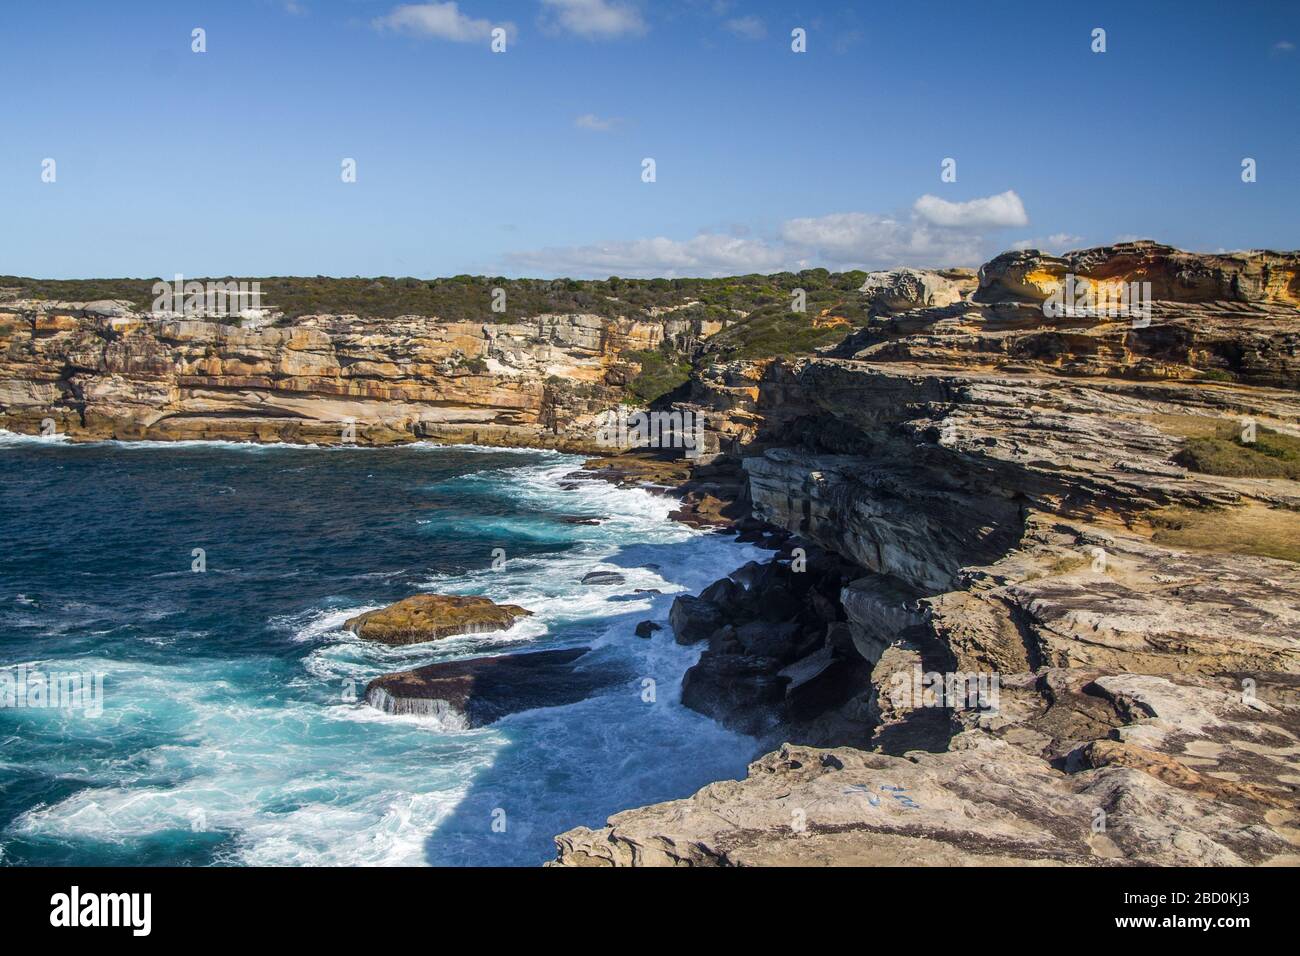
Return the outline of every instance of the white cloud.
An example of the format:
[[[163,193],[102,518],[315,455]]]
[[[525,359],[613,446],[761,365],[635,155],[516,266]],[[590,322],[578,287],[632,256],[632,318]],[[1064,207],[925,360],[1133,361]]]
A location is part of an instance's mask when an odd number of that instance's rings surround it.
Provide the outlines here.
[[[992,196],[955,203],[927,194],[919,198],[913,206],[914,211],[924,220],[936,226],[961,229],[998,228],[1028,225],[1028,218],[1021,200],[1013,190]]]
[[[722,275],[780,271],[786,267],[785,252],[762,241],[715,234],[702,234],[689,240],[679,241],[663,237],[568,247],[551,248],[511,254],[508,258],[512,265],[525,272],[572,276],[668,277]]]
[[[629,277],[717,276],[756,272],[793,271],[818,265],[834,270],[978,265],[1000,250],[970,225],[973,216],[958,217],[961,226],[935,224],[918,211],[897,216],[849,212],[785,220],[777,235],[765,239],[706,232],[684,241],[664,237],[518,252],[507,257],[511,266],[527,274],[604,277],[613,274]],[[1015,201],[1025,222],[1023,206]],[[1063,241],[1075,238],[1058,234]]]
[[[638,35],[646,32],[646,25],[638,9],[632,3],[613,0],[542,0],[543,6],[554,15],[554,24],[567,31],[589,39],[606,39],[629,35]]]
[[[1277,53],[1293,53],[1296,48],[1294,43],[1286,40],[1276,42],[1271,49]]]
[[[622,121],[617,118],[602,118],[590,112],[576,117],[574,121],[575,127],[593,131],[606,132],[611,131]]]
[[[815,259],[831,268],[845,268],[914,265],[922,266],[959,265],[980,259],[980,237],[971,233],[935,227],[915,217],[907,219],[873,214],[852,212],[789,220],[782,226],[782,239],[791,247],[802,250],[803,257]]]
[[[752,40],[760,40],[766,37],[767,31],[765,23],[758,17],[750,15],[727,20],[724,24],[725,28],[738,36]]]
[[[1080,248],[1084,237],[1061,232],[1042,237],[1020,240],[1011,243],[1010,249],[1019,251],[1032,249],[1052,253],[1058,253]]]
[[[511,35],[515,34],[514,25],[510,23],[497,23],[484,19],[477,19],[461,12],[456,2],[435,2],[422,4],[405,4],[396,7],[386,15],[372,20],[372,26],[378,30],[390,30],[458,42],[487,41],[493,28],[500,25]]]

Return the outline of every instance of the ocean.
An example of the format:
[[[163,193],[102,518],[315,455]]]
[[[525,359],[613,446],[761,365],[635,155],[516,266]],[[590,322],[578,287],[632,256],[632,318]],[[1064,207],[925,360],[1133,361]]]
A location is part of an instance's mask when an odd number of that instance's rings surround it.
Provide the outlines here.
[[[324,448],[208,442],[79,444],[0,433],[0,863],[12,865],[537,865],[554,856],[553,835],[578,825],[598,826],[617,810],[684,796],[713,780],[741,777],[758,745],[679,705],[680,679],[701,651],[675,645],[665,620],[674,594],[697,590],[764,551],[668,521],[672,500],[598,481],[568,479],[582,459],[557,453],[465,447]],[[430,717],[388,716],[363,703],[365,682],[380,674],[444,660],[578,646],[594,648],[583,662],[614,670],[618,679],[581,702],[515,713],[487,727],[461,730]],[[483,595],[536,612],[507,631],[397,648],[373,645],[340,629],[346,618],[422,591]],[[17,690],[83,677],[81,706],[51,706],[49,699]],[[579,580],[591,570],[618,570],[624,584],[584,585]],[[634,637],[634,624],[650,617],[666,626],[649,640]]]

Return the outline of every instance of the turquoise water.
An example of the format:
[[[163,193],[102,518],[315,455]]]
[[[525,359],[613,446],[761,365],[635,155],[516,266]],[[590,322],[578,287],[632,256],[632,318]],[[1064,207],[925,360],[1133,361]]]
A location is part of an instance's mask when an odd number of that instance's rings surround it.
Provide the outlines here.
[[[632,636],[637,620],[665,619],[673,593],[698,589],[761,552],[668,522],[669,500],[595,481],[564,487],[579,459],[552,453],[466,448],[327,449],[211,443],[75,444],[0,434],[0,674],[83,674],[90,689],[81,707],[34,706],[30,695],[0,709],[0,862],[8,864],[106,864],[527,865],[553,857],[552,836],[576,825],[596,826],[619,809],[689,794],[709,781],[742,776],[755,744],[679,706],[680,677],[700,650],[675,646],[666,630],[647,641]],[[580,703],[517,713],[488,727],[461,731],[424,718],[386,716],[357,700],[372,676],[432,662],[507,652],[588,645],[591,661],[616,667],[624,678]],[[537,612],[508,631],[397,649],[368,645],[339,629],[345,618],[422,590],[487,595]],[[624,585],[584,586],[578,580],[592,569],[619,569]],[[196,547],[205,551],[206,571],[192,571]],[[492,569],[494,548],[505,550],[504,568]],[[564,518],[598,517],[599,525],[574,524]]]

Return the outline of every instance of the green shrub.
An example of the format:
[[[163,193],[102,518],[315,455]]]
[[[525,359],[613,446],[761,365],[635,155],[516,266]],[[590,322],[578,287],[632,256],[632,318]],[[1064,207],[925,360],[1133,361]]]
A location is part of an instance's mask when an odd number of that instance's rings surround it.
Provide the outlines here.
[[[642,370],[627,386],[628,393],[646,406],[672,392],[688,381],[691,369],[690,363],[677,353],[666,350],[623,353],[623,358],[638,364]]]

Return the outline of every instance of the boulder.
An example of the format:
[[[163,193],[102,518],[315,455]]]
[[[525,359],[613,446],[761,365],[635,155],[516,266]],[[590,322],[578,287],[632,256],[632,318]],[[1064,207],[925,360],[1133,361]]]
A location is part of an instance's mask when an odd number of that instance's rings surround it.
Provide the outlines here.
[[[700,594],[700,598],[716,605],[725,611],[734,612],[746,601],[746,591],[744,587],[729,578],[722,578],[705,588]]]
[[[662,629],[661,625],[649,620],[639,622],[636,626],[635,631],[636,636],[643,638],[650,638],[654,632]]]
[[[407,645],[467,634],[506,630],[522,617],[530,616],[532,612],[515,605],[498,605],[486,597],[430,594],[413,595],[387,607],[359,615],[346,621],[343,627],[362,638],[390,645]]]
[[[753,586],[763,573],[764,565],[757,561],[751,560],[744,565],[732,571],[729,575],[730,579],[748,588]]]
[[[764,620],[756,620],[745,624],[736,629],[736,636],[746,654],[761,657],[779,658],[785,660],[790,658],[799,640],[801,628],[798,622],[791,621],[776,623]]]
[[[686,673],[683,680],[681,702],[686,706],[742,733],[759,735],[778,721],[790,678],[779,674],[781,662],[773,658],[723,653],[708,649]]]
[[[669,614],[669,621],[677,643],[685,645],[692,644],[707,638],[725,622],[722,610],[711,602],[698,597],[687,595],[680,595],[674,601]]]
[[[579,583],[586,585],[620,585],[625,583],[625,578],[621,573],[605,570],[599,570],[586,573]]]
[[[368,704],[390,714],[436,717],[453,726],[470,727],[483,726],[513,712],[572,703],[585,699],[594,691],[625,676],[608,664],[581,668],[575,664],[591,649],[579,648],[534,652],[438,663],[407,671],[383,675],[371,681],[364,696]]]
[[[880,310],[893,312],[921,308],[946,306],[958,302],[975,287],[974,276],[958,272],[944,273],[905,268],[890,271],[869,273],[860,291],[870,304]]]

